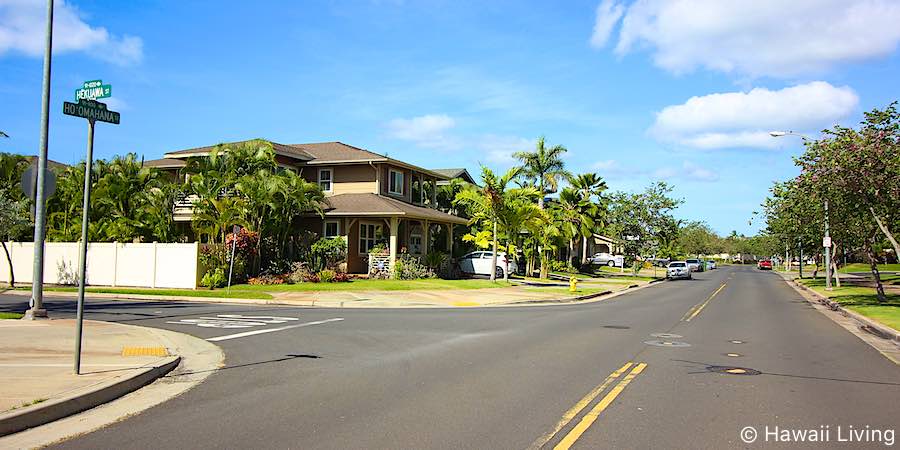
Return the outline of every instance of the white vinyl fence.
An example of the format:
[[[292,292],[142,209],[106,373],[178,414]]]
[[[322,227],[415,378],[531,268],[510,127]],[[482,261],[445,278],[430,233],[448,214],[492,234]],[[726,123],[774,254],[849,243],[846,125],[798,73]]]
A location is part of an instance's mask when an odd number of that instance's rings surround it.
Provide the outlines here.
[[[199,273],[199,243],[89,243],[88,248],[86,280],[88,285],[163,288],[197,288]],[[78,277],[80,244],[76,242],[45,243],[44,266],[44,284],[78,285]],[[33,243],[7,242],[15,273],[15,281],[27,284],[32,282],[33,268]],[[0,248],[0,282],[9,282],[9,266],[5,255]]]

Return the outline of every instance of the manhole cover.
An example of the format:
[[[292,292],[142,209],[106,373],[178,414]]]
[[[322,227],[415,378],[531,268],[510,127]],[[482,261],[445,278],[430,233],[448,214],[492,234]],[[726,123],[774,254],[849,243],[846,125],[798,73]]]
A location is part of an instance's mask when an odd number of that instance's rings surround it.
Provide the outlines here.
[[[736,353],[726,353],[723,355],[730,357],[742,357],[743,355]]]
[[[650,335],[652,337],[664,339],[673,339],[682,338],[683,336],[675,334],[667,333],[654,333]]]
[[[602,327],[604,328],[611,329],[618,329],[622,330],[628,329],[632,328],[628,326],[614,325],[606,325]]]
[[[724,366],[710,366],[706,369],[711,372],[724,374],[729,375],[758,375],[762,373],[757,370],[749,368],[738,367]]]
[[[659,340],[649,340],[644,342],[645,344],[654,346],[665,347],[690,347],[689,343],[677,341]]]
[[[730,340],[729,342],[733,344],[744,344],[745,342],[746,341],[738,340]]]

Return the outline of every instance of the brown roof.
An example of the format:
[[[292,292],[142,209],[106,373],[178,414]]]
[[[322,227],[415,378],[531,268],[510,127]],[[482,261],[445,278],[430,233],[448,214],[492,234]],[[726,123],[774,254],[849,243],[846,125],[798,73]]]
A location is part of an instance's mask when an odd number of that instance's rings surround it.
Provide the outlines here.
[[[445,177],[449,180],[457,178],[472,184],[477,184],[472,176],[468,173],[467,169],[463,168],[448,168],[446,169],[430,169],[431,171],[441,175]]]
[[[299,148],[270,141],[263,140],[272,145],[276,154],[285,156],[304,161],[308,161],[314,158]],[[215,144],[212,146],[207,146],[165,153],[165,158],[177,157],[202,156],[206,156],[216,148]],[[247,143],[257,139],[248,140],[228,143],[222,143],[218,145],[226,146]]]
[[[143,162],[144,167],[152,167],[164,169],[169,168],[180,168],[185,167],[187,162],[183,159],[165,158],[161,158],[163,159],[149,160]]]
[[[326,201],[328,204],[325,211],[325,216],[357,216],[390,217],[397,216],[409,218],[432,220],[436,221],[463,224],[468,223],[467,219],[462,218],[429,208],[412,205],[396,199],[372,193],[360,193],[358,194],[341,194],[327,197]]]
[[[49,169],[53,169],[61,171],[66,169],[69,165],[52,160],[48,158],[47,161],[47,166]],[[38,157],[37,155],[24,156],[32,164],[36,164]]]
[[[339,142],[324,142],[322,143],[292,144],[289,146],[299,149],[313,158],[316,164],[338,162],[361,161],[387,161],[391,158],[363,149]]]

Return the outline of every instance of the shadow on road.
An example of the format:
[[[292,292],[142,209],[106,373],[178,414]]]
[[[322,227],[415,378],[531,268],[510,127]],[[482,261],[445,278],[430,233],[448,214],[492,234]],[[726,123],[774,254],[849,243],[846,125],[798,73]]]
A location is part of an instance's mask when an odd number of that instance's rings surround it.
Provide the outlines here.
[[[227,365],[219,368],[199,371],[194,371],[174,373],[167,375],[162,378],[172,378],[180,376],[211,372],[247,367],[287,361],[298,359],[321,359],[321,356],[309,354],[288,354],[283,357],[274,359],[234,365]]]

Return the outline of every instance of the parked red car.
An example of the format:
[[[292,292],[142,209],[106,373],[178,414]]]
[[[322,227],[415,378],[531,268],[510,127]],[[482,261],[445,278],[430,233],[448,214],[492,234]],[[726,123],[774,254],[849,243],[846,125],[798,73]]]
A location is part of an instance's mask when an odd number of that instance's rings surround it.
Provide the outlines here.
[[[773,266],[772,267],[772,262],[769,260],[761,260],[759,261],[758,262],[758,269],[763,270],[772,270]]]

